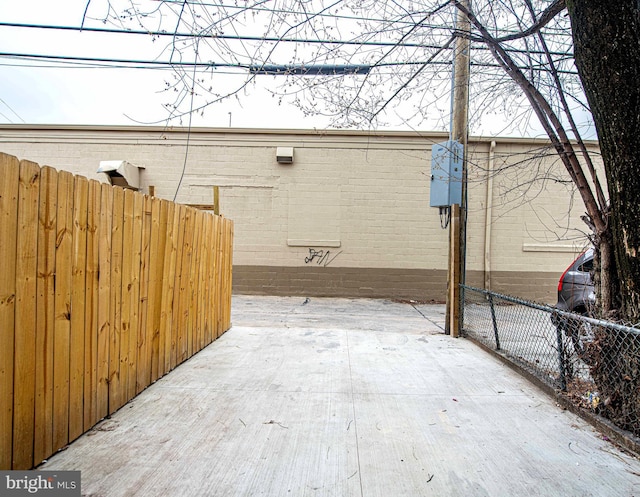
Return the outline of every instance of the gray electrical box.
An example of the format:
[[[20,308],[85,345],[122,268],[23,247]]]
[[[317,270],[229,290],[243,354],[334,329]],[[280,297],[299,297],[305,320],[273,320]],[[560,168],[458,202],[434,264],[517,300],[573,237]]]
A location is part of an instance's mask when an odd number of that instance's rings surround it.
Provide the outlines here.
[[[461,203],[462,195],[463,144],[451,140],[433,145],[432,149],[431,172],[430,195],[430,207],[443,207]]]

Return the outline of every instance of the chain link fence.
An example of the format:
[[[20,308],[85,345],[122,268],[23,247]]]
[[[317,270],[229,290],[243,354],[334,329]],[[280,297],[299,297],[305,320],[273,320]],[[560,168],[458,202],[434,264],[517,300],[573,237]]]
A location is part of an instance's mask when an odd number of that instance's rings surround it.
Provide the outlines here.
[[[538,304],[513,297],[463,285],[463,334],[498,352],[504,357],[527,371],[549,386],[562,392],[573,403],[608,419],[620,428],[640,437],[640,329],[620,325],[558,310],[549,306]]]

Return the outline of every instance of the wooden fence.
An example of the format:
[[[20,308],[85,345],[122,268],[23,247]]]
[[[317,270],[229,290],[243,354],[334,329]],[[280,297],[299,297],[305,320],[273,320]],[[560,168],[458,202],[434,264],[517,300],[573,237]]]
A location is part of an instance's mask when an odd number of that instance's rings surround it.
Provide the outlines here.
[[[105,184],[0,154],[0,469],[30,469],[125,404],[153,382],[217,338],[230,327],[232,242],[233,226],[229,220],[202,211]]]

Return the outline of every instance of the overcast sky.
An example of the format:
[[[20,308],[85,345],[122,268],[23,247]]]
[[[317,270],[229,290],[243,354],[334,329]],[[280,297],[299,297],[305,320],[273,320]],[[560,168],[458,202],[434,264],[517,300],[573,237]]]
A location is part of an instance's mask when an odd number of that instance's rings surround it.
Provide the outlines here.
[[[155,69],[73,66],[66,64],[12,58],[5,54],[100,57],[115,59],[153,60],[161,54],[164,40],[155,41],[149,36],[19,28],[2,26],[0,30],[0,52],[6,55],[0,57],[0,123],[129,125],[144,124],[164,125],[169,114],[163,104],[170,103],[175,96],[163,90],[175,75],[169,67]],[[283,82],[272,76],[259,76],[254,84],[235,98],[210,106],[203,115],[193,114],[191,124],[187,117],[171,124],[218,127],[327,128],[330,120],[321,116],[304,116],[300,110],[286,102],[281,104],[265,89]],[[18,1],[0,0],[0,20],[5,23],[22,23],[80,27],[88,0],[22,0]],[[506,120],[494,114],[478,129],[472,130],[472,134],[496,135],[515,134],[503,132]],[[234,87],[246,80],[246,73],[217,70],[215,76],[216,85]],[[89,3],[89,17],[101,17],[99,10],[109,4],[95,0]],[[445,130],[441,119],[438,124],[421,123],[420,130]],[[399,120],[392,123],[387,129],[412,129]],[[534,126],[527,134],[540,137],[542,131]],[[85,26],[102,27],[95,21],[87,20]],[[402,116],[402,110],[395,109],[396,116]]]
[[[0,61],[0,76],[2,83],[0,94],[0,123],[72,124],[110,124],[123,125],[146,124],[163,124],[168,114],[162,104],[171,102],[172,96],[162,91],[173,76],[169,68],[158,69],[72,68],[2,57]],[[145,36],[107,35],[85,32],[71,32],[5,27],[0,27],[1,52],[40,55],[82,56],[148,60],[158,56],[158,46]],[[328,122],[320,117],[304,117],[299,110],[290,105],[279,105],[271,95],[256,85],[238,99],[216,105],[208,109],[203,116],[193,115],[192,126],[237,127],[310,128],[325,128]],[[59,2],[48,0],[26,0],[14,1],[2,0],[0,4],[0,19],[4,22],[73,26],[80,26],[87,0],[66,0]],[[220,74],[230,85],[241,82],[245,75]],[[266,76],[259,81],[260,85],[274,85],[274,77]],[[181,124],[189,124],[186,117]]]

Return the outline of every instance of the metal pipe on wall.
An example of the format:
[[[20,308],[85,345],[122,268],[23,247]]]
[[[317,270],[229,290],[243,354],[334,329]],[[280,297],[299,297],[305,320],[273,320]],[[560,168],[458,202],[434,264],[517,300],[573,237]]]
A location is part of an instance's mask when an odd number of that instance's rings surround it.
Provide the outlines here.
[[[491,290],[491,245],[492,223],[493,197],[493,176],[495,156],[496,141],[492,141],[490,145],[487,170],[486,195],[485,214],[485,229],[484,252],[484,286],[487,290]]]

